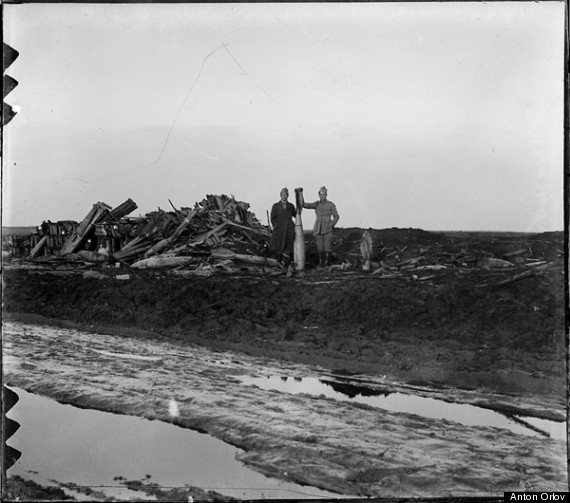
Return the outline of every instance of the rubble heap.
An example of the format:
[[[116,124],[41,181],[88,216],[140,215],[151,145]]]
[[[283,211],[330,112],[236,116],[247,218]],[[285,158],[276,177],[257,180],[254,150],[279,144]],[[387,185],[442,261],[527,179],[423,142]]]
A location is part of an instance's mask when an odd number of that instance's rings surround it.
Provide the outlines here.
[[[561,270],[564,253],[562,247],[555,246],[557,242],[562,244],[562,233],[527,234],[523,233],[502,233],[454,232],[429,232],[418,229],[401,229],[393,228],[378,230],[345,229],[343,235],[333,243],[333,248],[344,259],[330,268],[339,270],[361,269],[370,278],[382,279],[399,278],[422,282],[430,282],[449,274],[460,275],[481,272],[481,278],[496,286],[502,286],[535,275]]]
[[[138,207],[130,198],[115,209],[102,202],[96,203],[82,221],[44,222],[33,235],[24,235],[26,228],[18,228],[8,245],[3,234],[3,252],[17,259],[25,257],[36,265],[43,264],[50,267],[125,266],[134,269],[165,270],[170,274],[182,276],[204,276],[242,273],[260,275],[284,274],[284,267],[271,256],[268,249],[271,229],[261,223],[249,209],[249,204],[224,195],[208,195],[192,207],[177,208],[169,201],[172,211],[158,210],[137,217],[127,216]],[[343,271],[342,277],[350,280],[351,274],[379,280],[398,279],[428,284],[442,281],[448,276],[478,275],[483,287],[489,284],[501,286],[535,275],[549,274],[561,270],[564,255],[562,233],[525,234],[521,233],[433,232],[417,229],[388,228],[384,229],[338,228],[334,231],[332,263],[322,271]],[[306,235],[306,252],[309,268],[318,261],[315,240]]]
[[[217,271],[228,273],[243,271],[258,273],[282,272],[281,263],[268,256],[267,245],[271,232],[267,226],[262,225],[249,208],[249,204],[224,195],[208,195],[192,207],[175,208],[171,203],[172,211],[157,210],[138,217],[127,217],[138,206],[130,199],[114,209],[102,202],[96,203],[80,224],[75,224],[57,251],[46,246],[48,242],[54,242],[49,229],[61,230],[59,225],[43,223],[29,256],[31,260],[44,263],[73,262],[99,264],[122,264],[138,269],[155,269],[178,268],[178,274],[193,275],[210,275]]]

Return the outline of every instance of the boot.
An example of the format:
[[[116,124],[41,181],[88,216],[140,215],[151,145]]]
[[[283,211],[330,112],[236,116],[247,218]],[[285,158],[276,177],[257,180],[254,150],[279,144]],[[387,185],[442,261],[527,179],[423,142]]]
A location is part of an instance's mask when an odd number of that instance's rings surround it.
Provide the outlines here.
[[[327,266],[329,265],[330,261],[330,252],[325,252],[324,257],[324,265]]]
[[[324,260],[325,262],[324,252],[319,252],[319,268],[325,267],[324,266]]]

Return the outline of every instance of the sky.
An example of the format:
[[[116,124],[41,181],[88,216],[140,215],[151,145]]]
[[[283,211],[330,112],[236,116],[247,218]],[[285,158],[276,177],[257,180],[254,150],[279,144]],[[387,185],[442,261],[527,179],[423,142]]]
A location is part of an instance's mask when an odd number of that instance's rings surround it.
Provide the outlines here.
[[[19,84],[4,100],[19,111],[4,130],[2,169],[2,225],[7,226],[39,225],[43,220],[81,220],[99,200],[115,207],[130,197],[138,204],[134,217],[154,210],[190,207],[209,194],[225,194],[247,202],[262,224],[283,187],[303,189],[306,201],[318,200],[318,189],[324,185],[340,213],[339,227],[385,228],[394,227],[438,230],[543,232],[563,229],[563,125],[564,3],[556,1],[520,2],[195,4],[4,4],[4,40],[21,53],[7,71]],[[305,227],[312,226],[315,212],[304,210]]]

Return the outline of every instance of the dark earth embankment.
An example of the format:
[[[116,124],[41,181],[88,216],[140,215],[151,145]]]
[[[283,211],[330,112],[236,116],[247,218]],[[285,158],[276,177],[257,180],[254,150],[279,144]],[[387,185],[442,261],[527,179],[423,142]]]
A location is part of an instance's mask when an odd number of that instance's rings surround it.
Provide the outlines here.
[[[389,229],[375,235],[375,242],[401,250],[403,254],[444,254],[459,250],[476,258],[485,254],[497,257],[515,248],[530,249],[534,256],[549,262],[547,269],[500,286],[500,282],[522,272],[475,267],[473,263],[420,274],[408,269],[396,278],[362,272],[358,267],[343,271],[339,269],[315,269],[311,262],[311,242],[307,249],[308,263],[305,278],[229,276],[183,279],[163,273],[110,268],[99,270],[107,279],[84,278],[82,270],[4,268],[4,314],[30,313],[81,324],[94,330],[109,329],[133,336],[141,330],[200,344],[328,367],[333,370],[389,375],[406,380],[509,393],[541,393],[563,398],[565,386],[564,293],[562,234],[503,236],[468,233],[454,236],[416,231]],[[335,263],[353,260],[355,243],[363,231],[356,229],[339,230],[335,246]],[[373,260],[384,262],[380,245]],[[116,279],[126,273],[129,279]]]
[[[56,261],[51,264],[16,260],[3,264],[3,317],[8,319],[80,329],[89,333],[72,330],[55,337],[24,332],[3,340],[4,370],[10,384],[75,405],[169,421],[161,404],[176,395],[185,426],[200,429],[247,451],[241,460],[265,474],[349,495],[378,496],[499,494],[505,490],[557,490],[565,476],[565,443],[551,439],[535,438],[404,414],[391,413],[315,397],[283,394],[240,384],[235,374],[254,375],[264,366],[263,375],[287,372],[297,363],[303,376],[311,366],[360,379],[378,383],[425,385],[423,393],[441,392],[451,401],[461,402],[470,393],[490,408],[558,420],[564,415],[566,390],[565,292],[563,234],[432,233],[414,229],[370,230],[374,243],[372,271],[363,272],[359,246],[363,229],[336,229],[332,267],[316,269],[314,244],[308,236],[306,275],[287,278],[268,269],[255,274],[217,272],[209,277],[192,276],[183,278],[167,272]],[[162,360],[157,368],[146,361],[121,358],[139,349]],[[203,355],[209,349],[229,350],[228,365]],[[11,482],[32,491],[41,490],[11,478]]]

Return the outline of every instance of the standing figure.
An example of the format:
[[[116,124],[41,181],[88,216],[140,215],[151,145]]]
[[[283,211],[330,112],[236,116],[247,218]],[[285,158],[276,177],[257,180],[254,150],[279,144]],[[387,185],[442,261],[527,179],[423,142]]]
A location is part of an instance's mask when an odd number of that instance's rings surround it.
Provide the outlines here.
[[[283,188],[280,193],[280,200],[272,206],[270,218],[273,230],[269,246],[270,250],[275,254],[277,259],[287,268],[287,275],[291,276],[293,268],[291,264],[293,253],[293,248],[295,233],[295,225],[293,220],[296,214],[295,206],[288,201],[289,192],[287,188]]]
[[[303,203],[303,208],[315,209],[316,215],[316,219],[313,230],[319,256],[319,266],[322,267],[328,264],[330,260],[331,248],[331,244],[334,227],[339,220],[339,216],[335,204],[331,201],[327,200],[327,189],[323,186],[318,190],[319,200],[313,203]]]

